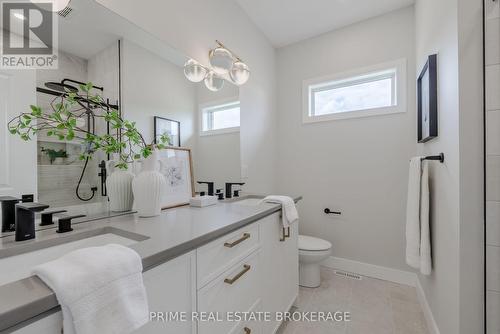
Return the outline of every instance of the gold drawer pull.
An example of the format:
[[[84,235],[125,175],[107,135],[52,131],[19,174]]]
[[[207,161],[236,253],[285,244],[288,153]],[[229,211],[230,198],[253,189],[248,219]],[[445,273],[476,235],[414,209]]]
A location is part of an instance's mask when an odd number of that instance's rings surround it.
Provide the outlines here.
[[[245,334],[251,334],[251,329],[247,327],[244,327],[244,330]]]
[[[248,233],[244,233],[242,237],[239,239],[231,243],[228,242],[224,243],[224,246],[230,248],[231,248],[237,245],[245,240],[250,238],[251,235]]]
[[[282,229],[283,237],[281,238],[280,239],[281,242],[285,241],[285,239],[290,237],[290,227],[287,227],[285,230],[284,226]]]
[[[246,264],[242,266],[244,269],[233,277],[234,278],[228,278],[224,279],[224,282],[228,284],[232,284],[238,280],[240,278],[247,272],[251,269],[251,266]]]

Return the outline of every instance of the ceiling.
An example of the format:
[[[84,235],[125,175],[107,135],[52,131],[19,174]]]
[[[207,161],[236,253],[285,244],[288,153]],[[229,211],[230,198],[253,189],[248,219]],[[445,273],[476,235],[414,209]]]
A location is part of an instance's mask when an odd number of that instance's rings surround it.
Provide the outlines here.
[[[280,47],[290,44],[373,17],[413,4],[415,0],[236,0],[239,4],[275,47]]]

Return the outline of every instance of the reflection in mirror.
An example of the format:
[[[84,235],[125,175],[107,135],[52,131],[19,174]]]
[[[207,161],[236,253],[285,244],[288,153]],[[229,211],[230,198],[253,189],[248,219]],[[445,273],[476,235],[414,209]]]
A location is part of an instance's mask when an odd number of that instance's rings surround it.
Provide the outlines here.
[[[172,144],[191,149],[192,154],[194,179],[197,191],[206,191],[196,180],[216,182],[216,188],[223,188],[225,182],[240,182],[239,94],[238,87],[228,83],[218,92],[209,91],[203,83],[193,83],[187,80],[183,72],[183,66],[188,58],[123,18],[92,1],[71,0],[72,11],[59,18],[59,65],[57,70],[36,70],[36,103],[46,112],[60,99],[60,95],[72,90],[81,90],[80,83],[93,82],[92,93],[102,96],[107,103],[118,110],[123,118],[134,122],[147,143],[153,142],[155,135],[155,117],[171,121],[166,123],[157,122],[156,131],[165,131],[173,140]],[[78,139],[62,140],[48,135],[47,131],[41,131],[37,137],[37,168],[38,202],[49,204],[52,208],[63,208],[72,214],[87,214],[86,220],[110,215],[105,179],[110,173],[107,162],[112,157],[101,151],[96,151],[91,159],[78,159],[87,147]],[[94,117],[89,113],[77,119],[77,126],[97,135],[114,134],[108,123],[102,118]],[[135,164],[128,169],[136,174],[140,168],[140,164]]]

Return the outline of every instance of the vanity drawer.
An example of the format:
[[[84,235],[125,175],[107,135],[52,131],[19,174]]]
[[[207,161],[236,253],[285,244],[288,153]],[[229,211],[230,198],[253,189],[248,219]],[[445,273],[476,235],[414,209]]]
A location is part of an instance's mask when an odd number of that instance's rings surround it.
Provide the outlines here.
[[[225,271],[233,266],[242,259],[260,247],[260,238],[259,233],[260,225],[257,223],[253,223],[207,244],[197,249],[197,276],[198,288],[202,287]]]
[[[247,320],[243,320],[228,333],[231,334],[263,334],[263,323],[264,319],[261,319],[261,321],[255,320],[245,319]],[[247,313],[253,313],[257,314],[257,312],[262,312],[262,303],[259,299],[252,307]],[[257,318],[258,319],[258,315],[255,315]]]
[[[220,334],[229,333],[235,326],[235,321],[227,321],[227,316],[228,312],[244,312],[249,310],[260,298],[260,268],[259,264],[260,256],[260,252],[255,252],[238,263],[198,291],[198,312],[216,313],[222,321],[202,321],[198,322],[198,334]]]

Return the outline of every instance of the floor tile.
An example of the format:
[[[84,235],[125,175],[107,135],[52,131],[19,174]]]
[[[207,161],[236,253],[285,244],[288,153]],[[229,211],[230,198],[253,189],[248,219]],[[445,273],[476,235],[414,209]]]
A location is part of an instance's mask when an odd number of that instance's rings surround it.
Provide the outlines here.
[[[364,277],[360,280],[350,279],[336,274],[334,270],[327,268],[322,268],[321,273],[322,284],[317,288],[300,288],[296,304],[298,312],[312,312],[316,311],[333,312],[350,312],[350,321],[334,322],[288,322],[280,329],[279,334],[409,334],[428,334],[424,316],[417,298],[416,289],[410,286]]]

